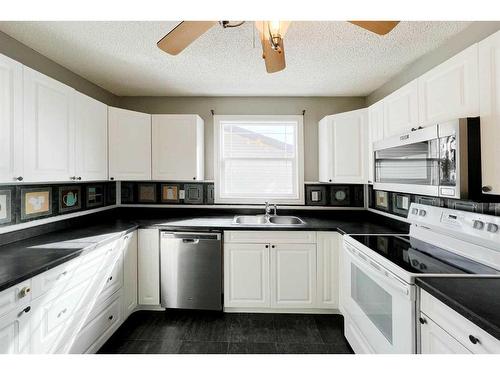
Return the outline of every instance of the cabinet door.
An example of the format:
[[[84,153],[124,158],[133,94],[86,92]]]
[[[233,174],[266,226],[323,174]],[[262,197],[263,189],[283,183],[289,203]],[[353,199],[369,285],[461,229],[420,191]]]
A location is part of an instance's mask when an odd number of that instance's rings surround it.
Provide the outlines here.
[[[384,104],[384,136],[386,138],[408,132],[413,128],[417,128],[419,125],[418,100],[418,85],[417,80],[415,80],[402,87],[382,100]]]
[[[24,167],[25,181],[29,182],[36,181],[71,181],[75,174],[75,163],[74,159],[75,151],[74,100],[74,90],[68,86],[24,66]]]
[[[26,354],[30,353],[30,329],[31,307],[27,305],[26,306],[22,306],[1,317],[0,318],[0,354]]]
[[[141,305],[156,305],[160,304],[159,291],[160,282],[159,277],[160,270],[159,255],[159,231],[156,229],[138,229],[138,303]]]
[[[483,191],[488,194],[493,194],[500,195],[500,164],[498,161],[500,157],[500,51],[500,32],[498,32],[479,43],[479,77],[480,95],[481,147],[482,179]]]
[[[332,182],[333,178],[333,159],[332,155],[333,141],[333,136],[332,127],[330,119],[333,116],[327,116],[322,119],[319,123],[318,134],[318,150],[319,182]]]
[[[368,122],[368,146],[367,169],[367,175],[368,183],[372,184],[374,180],[374,165],[373,142],[381,140],[384,136],[384,105],[383,101],[381,101],[376,103],[369,107],[368,112],[369,121]]]
[[[109,107],[109,177],[113,180],[151,180],[151,115],[117,108]]]
[[[364,159],[367,158],[367,137],[368,139],[367,128],[368,118],[366,109],[363,109],[332,116],[332,129],[333,145],[332,149],[333,165],[333,175],[332,182],[339,183],[366,183],[366,178],[365,172],[367,161]]]
[[[108,165],[108,152],[107,145],[108,141],[107,130],[108,114],[106,105],[83,94],[75,92],[75,118],[76,136],[75,147],[76,153],[75,157],[76,161],[76,169],[75,173],[78,180],[105,180],[109,177],[107,171]]]
[[[269,289],[269,244],[257,244],[225,243],[224,248],[224,303],[225,307],[244,307],[257,308],[270,306]]]
[[[317,232],[317,300],[318,302],[317,306],[321,308],[338,308],[339,286],[339,256],[341,236],[338,232]]]
[[[418,78],[419,106],[419,119],[422,126],[432,125],[444,121],[464,117],[474,117],[479,115],[478,63],[478,45],[476,43]]]
[[[132,232],[134,233],[129,234],[124,238],[123,261],[124,276],[123,289],[123,315],[125,319],[133,312],[137,305],[137,266],[138,268],[137,259],[137,231]]]
[[[316,307],[316,244],[271,244],[271,307],[278,308],[311,308]]]
[[[23,155],[22,140],[23,135],[22,132],[23,127],[22,114],[23,92],[22,81],[22,65],[6,56],[0,55],[0,183],[10,183],[16,181],[18,177],[22,177],[22,159]]]
[[[204,124],[202,119],[196,115],[152,115],[152,180],[203,180],[204,176]]]
[[[424,316],[425,324],[420,324],[421,344],[421,354],[472,354],[454,338],[438,325],[428,318]]]

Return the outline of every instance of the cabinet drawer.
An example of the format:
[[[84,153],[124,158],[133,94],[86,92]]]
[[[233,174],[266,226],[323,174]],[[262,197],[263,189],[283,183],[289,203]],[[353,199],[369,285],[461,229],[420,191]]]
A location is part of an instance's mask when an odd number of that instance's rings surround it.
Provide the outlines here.
[[[98,339],[109,331],[115,329],[121,322],[121,305],[119,297],[114,300],[92,320],[86,325],[78,335],[70,350],[70,353],[78,354],[81,353],[85,353]]]
[[[421,311],[453,337],[462,345],[470,351],[474,353],[496,353],[500,354],[500,341],[495,338],[449,307],[425,291],[421,289]],[[475,344],[472,343],[471,339],[475,338],[479,341]]]
[[[84,257],[64,264],[33,278],[33,298],[37,298],[43,295],[48,300],[59,295],[65,291],[71,289],[92,278],[102,266],[104,252],[93,254],[91,258]]]
[[[19,304],[28,304],[31,300],[32,296],[31,287],[31,279],[29,279],[5,290],[0,293],[0,317],[16,308]]]
[[[122,287],[123,283],[123,261],[121,257],[115,264],[115,266],[103,271],[101,277],[105,277],[104,284],[99,283],[102,287],[96,302],[96,306],[100,305]]]
[[[316,232],[304,231],[224,231],[224,242],[243,243],[316,243]]]

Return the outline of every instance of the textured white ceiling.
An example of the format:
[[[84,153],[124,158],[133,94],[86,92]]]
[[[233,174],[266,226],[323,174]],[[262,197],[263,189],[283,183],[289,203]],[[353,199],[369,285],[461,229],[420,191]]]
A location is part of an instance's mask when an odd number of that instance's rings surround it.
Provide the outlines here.
[[[266,74],[258,37],[253,44],[254,33],[252,21],[234,29],[225,29],[215,26],[192,44],[178,56],[171,56],[156,48],[156,42],[175,26],[178,22],[0,22],[0,30],[94,83],[120,96],[221,96],[230,95],[247,96],[366,96],[419,57],[439,47],[450,37],[466,28],[471,22],[402,22],[387,36],[378,36],[346,22],[293,22],[285,36],[286,70],[272,74]]]

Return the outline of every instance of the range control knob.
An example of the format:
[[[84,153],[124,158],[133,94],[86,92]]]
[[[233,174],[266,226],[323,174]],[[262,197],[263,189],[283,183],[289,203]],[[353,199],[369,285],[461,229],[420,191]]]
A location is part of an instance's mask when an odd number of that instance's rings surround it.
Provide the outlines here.
[[[493,233],[499,232],[498,231],[498,226],[497,224],[489,223],[487,225],[487,231]]]
[[[417,208],[413,208],[412,211],[412,213],[413,215],[417,215],[418,213],[418,209]]]
[[[473,223],[473,228],[478,230],[482,230],[484,227],[484,222],[483,222],[479,220],[474,220]]]
[[[425,217],[426,215],[426,211],[424,210],[420,210],[419,212],[419,216]]]

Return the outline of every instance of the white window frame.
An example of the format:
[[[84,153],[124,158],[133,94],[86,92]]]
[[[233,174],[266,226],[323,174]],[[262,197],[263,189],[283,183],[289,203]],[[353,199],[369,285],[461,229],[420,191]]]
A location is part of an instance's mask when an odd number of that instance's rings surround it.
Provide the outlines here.
[[[217,204],[263,204],[267,199],[272,203],[298,205],[304,205],[304,141],[303,116],[299,115],[215,115],[213,119],[214,133],[214,202]],[[222,134],[221,127],[221,123],[226,121],[292,121],[297,122],[296,143],[296,165],[297,171],[296,175],[297,181],[297,196],[293,199],[287,199],[243,197],[221,197],[221,173],[222,159],[221,138]]]

